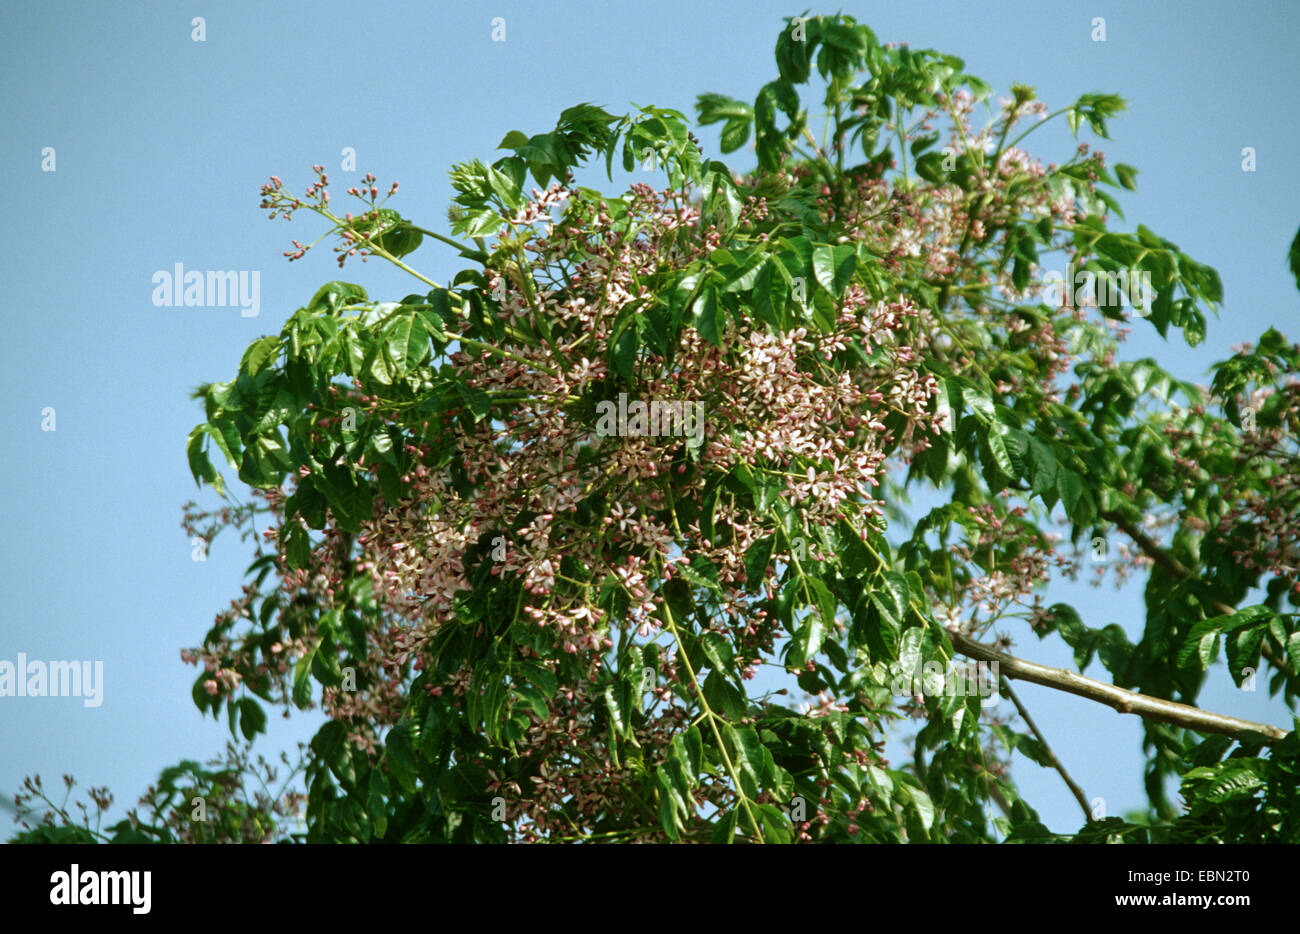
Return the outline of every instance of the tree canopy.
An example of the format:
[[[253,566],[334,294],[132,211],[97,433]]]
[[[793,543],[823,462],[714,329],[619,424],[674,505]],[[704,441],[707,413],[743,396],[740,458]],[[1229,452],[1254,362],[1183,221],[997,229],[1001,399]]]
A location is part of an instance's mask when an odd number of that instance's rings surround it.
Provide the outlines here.
[[[1300,840],[1297,734],[1197,706],[1207,671],[1222,655],[1236,684],[1264,683],[1291,724],[1300,655],[1299,349],[1273,329],[1216,366],[1207,388],[1119,351],[1132,326],[1199,344],[1224,295],[1218,274],[1145,226],[1117,229],[1138,172],[1086,144],[1045,165],[1025,144],[1050,119],[1104,139],[1124,100],[1092,93],[1054,112],[1025,85],[1000,99],[954,55],[880,43],[868,27],[843,14],[788,19],[775,44],[775,76],[751,101],[701,93],[695,124],[722,124],[719,158],[706,153],[685,113],[647,105],[618,116],[588,102],[566,109],[548,132],[507,132],[498,159],[454,165],[447,234],[406,219],[373,174],[332,201],[323,165],[300,193],[274,175],[261,192],[271,218],[314,215],[324,233],[285,252],[296,261],[331,243],[340,268],[376,257],[411,274],[413,294],[378,302],[354,281],[328,281],[274,333],[250,344],[233,379],[199,387],[204,413],[186,448],[194,478],[226,500],[212,512],[187,507],[186,529],[210,542],[221,528],[260,533],[244,590],[185,659],[199,666],[192,702],[250,740],[265,729],[268,708],[322,708],[328,716],[302,761],[306,796],[237,793],[252,766],[242,753],[208,770],[191,761],[166,770],[140,813],[105,832],[74,821],[33,783],[20,804],[56,810],[18,839],[403,841],[978,842],[1018,841],[1249,842]],[[1016,679],[1060,689],[1142,718],[1149,808],[1142,814],[1096,816],[1014,690]],[[1042,599],[1046,583],[1093,567],[1100,553],[1111,575],[1145,574],[1145,621],[1130,634]],[[1019,792],[1008,765],[1013,751],[1060,773],[1084,808],[1076,833],[1053,834]],[[421,249],[454,248],[466,267],[442,285],[416,268]],[[618,195],[579,185],[575,173],[615,168],[646,176]],[[912,762],[887,762],[883,743],[902,723],[918,726]],[[1076,672],[1033,662],[1040,639],[1072,648]],[[256,497],[238,503],[220,472],[232,470]],[[726,164],[752,141],[757,164]],[[191,818],[196,795],[221,821]],[[1097,658],[1112,682],[1082,676]]]

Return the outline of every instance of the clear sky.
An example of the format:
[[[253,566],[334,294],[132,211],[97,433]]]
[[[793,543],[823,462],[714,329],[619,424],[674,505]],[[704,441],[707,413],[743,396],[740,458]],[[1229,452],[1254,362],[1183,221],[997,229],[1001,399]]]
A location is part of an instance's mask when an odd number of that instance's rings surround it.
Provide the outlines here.
[[[0,658],[103,660],[104,703],[89,709],[77,698],[0,698],[0,791],[8,798],[33,771],[51,784],[64,772],[115,791],[119,816],[167,764],[217,754],[229,735],[224,724],[201,719],[188,695],[196,671],[179,660],[239,590],[251,547],[221,536],[207,562],[195,563],[180,524],[181,505],[196,494],[185,460],[184,438],[203,413],[187,394],[199,382],[230,379],[248,342],[279,327],[323,282],[339,276],[327,249],[289,266],[281,256],[291,237],[314,239],[321,229],[265,219],[257,189],[273,173],[300,191],[318,162],[339,182],[342,149],[355,148],[358,172],[402,182],[394,207],[423,225],[445,230],[452,162],[490,158],[506,131],[544,132],[566,106],[589,100],[616,114],[649,103],[693,113],[695,95],[709,90],[747,99],[776,74],[772,49],[782,18],[804,10],[769,2],[539,3],[259,2],[6,5],[0,12],[4,127],[0,156],[14,209],[0,231],[6,302],[0,352],[0,529]],[[1123,195],[1128,230],[1142,222],[1222,273],[1227,306],[1196,351],[1139,326],[1126,354],[1153,357],[1182,377],[1202,381],[1208,365],[1271,326],[1300,337],[1300,300],[1284,266],[1285,252],[1300,222],[1295,102],[1300,14],[1291,2],[927,2],[842,6],[881,38],[958,55],[1000,95],[1014,82],[1030,83],[1053,110],[1092,90],[1117,92],[1131,108],[1112,123],[1107,157],[1139,167],[1138,193]],[[1024,684],[1018,691],[1078,782],[1114,815],[1142,803],[1138,721],[1087,701]],[[245,318],[237,307],[155,307],[153,274],[179,263],[187,269],[259,271],[260,314]],[[1075,603],[1087,624],[1140,631],[1140,584],[1120,593],[1062,586],[1048,595]],[[1056,774],[1019,759],[1015,776],[1053,830],[1077,829],[1082,815]],[[1290,726],[1282,703],[1235,689],[1220,664],[1202,700],[1210,709]],[[401,273],[374,263],[345,270],[381,301],[412,292]],[[266,752],[311,737],[320,717],[299,715],[287,722],[273,716]],[[1045,162],[1066,160],[1075,145],[1062,128],[1033,135],[1031,150]],[[441,282],[458,268],[453,252],[426,240],[417,266]],[[1068,666],[1069,649],[1015,632],[1022,657]],[[1242,149],[1256,149],[1257,171],[1242,171]],[[492,42],[492,18],[505,18],[505,42]],[[715,155],[718,125],[697,132]],[[1105,18],[1106,42],[1092,41],[1095,17]],[[205,42],[191,38],[195,16],[205,17]],[[55,172],[41,171],[45,147],[54,148]],[[41,430],[45,408],[55,410],[56,431]],[[727,159],[743,169],[753,156],[740,151]]]

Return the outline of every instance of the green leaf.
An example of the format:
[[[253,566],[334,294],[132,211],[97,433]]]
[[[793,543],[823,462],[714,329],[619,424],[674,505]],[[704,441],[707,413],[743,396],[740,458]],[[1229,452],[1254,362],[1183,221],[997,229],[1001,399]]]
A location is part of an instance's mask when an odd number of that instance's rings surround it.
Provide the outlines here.
[[[716,346],[720,347],[721,343],[717,323],[717,301],[714,288],[710,286],[705,288],[695,302],[692,309],[695,315],[695,327],[703,338]]]
[[[837,605],[837,601],[834,595],[820,577],[807,577],[807,583],[812,591],[817,611],[821,617],[824,626],[829,631],[835,627],[835,613]]]
[[[1004,438],[1005,429],[999,422],[995,422],[990,425],[986,438],[988,452],[991,458],[991,462],[1008,482],[1014,480],[1017,475],[1008,452]]]
[[[1030,481],[1033,492],[1045,498],[1051,495],[1051,505],[1055,502],[1058,465],[1054,454],[1051,448],[1032,436],[1029,442],[1031,465]]]
[[[390,768],[390,776],[409,794],[415,794],[418,774],[418,763],[413,732],[415,725],[412,721],[401,721],[390,730],[385,741],[385,756]]]
[[[724,674],[729,674],[733,668],[734,662],[733,650],[729,642],[719,633],[711,631],[707,631],[701,634],[699,642],[700,647],[713,669]]]
[[[1216,616],[1197,621],[1188,632],[1179,649],[1177,659],[1180,666],[1187,664],[1195,654],[1202,670],[1207,669],[1217,659],[1219,652],[1219,637],[1221,633],[1232,633],[1246,628],[1259,626],[1274,616],[1273,611],[1262,604],[1243,608],[1235,613]]]
[[[1233,758],[1217,765],[1192,769],[1183,776],[1183,792],[1185,797],[1207,801],[1214,804],[1254,795],[1257,791],[1268,784],[1264,776],[1265,764],[1259,759]]]
[[[745,697],[737,688],[733,686],[721,672],[715,670],[707,676],[703,689],[703,696],[712,709],[731,720],[739,720],[744,718],[748,711],[748,707]]]
[[[937,185],[942,184],[947,180],[942,168],[945,157],[942,153],[930,152],[919,157],[916,161],[915,166],[917,174],[925,180]]]
[[[957,379],[953,380],[961,390],[961,398],[980,422],[990,425],[996,418],[995,406],[988,394],[978,387],[964,380]]]
[[[254,376],[278,355],[280,344],[280,338],[272,336],[262,338],[250,345],[241,359],[240,368],[241,372],[245,372],[250,376]]]
[[[764,840],[770,844],[787,844],[793,840],[793,828],[788,818],[782,810],[770,802],[757,806],[757,813],[762,827]]]
[[[538,688],[547,699],[555,698],[558,685],[558,680],[555,673],[538,665],[529,664],[522,666],[522,674],[530,683]]]
[[[387,781],[382,771],[378,769],[371,769],[368,782],[367,811],[373,825],[375,835],[381,838],[386,835],[388,802],[392,794]]]
[[[1116,175],[1121,185],[1125,188],[1132,191],[1136,191],[1136,177],[1138,173],[1137,169],[1129,165],[1121,163],[1117,163],[1114,167]]]
[[[768,262],[768,257],[760,252],[739,255],[730,264],[720,270],[724,276],[723,292],[728,293],[741,292],[753,289],[762,270]],[[724,251],[718,250],[716,254]]]
[[[210,435],[231,466],[237,469],[240,461],[239,455],[242,451],[242,441],[240,433],[232,420],[226,417],[219,417],[210,421],[211,430]]]
[[[316,649],[314,648],[305,654],[295,663],[292,696],[293,703],[301,709],[306,708],[311,701],[312,689],[310,674]]]
[[[1032,761],[1045,768],[1051,768],[1055,767],[1045,747],[1035,738],[1029,735],[1016,732],[1003,725],[996,724],[992,726],[993,733],[1009,751],[1018,751]]]
[[[760,770],[763,757],[763,747],[756,732],[750,727],[737,728],[728,723],[723,723],[721,728],[728,750],[738,771],[742,790],[751,799],[757,797],[760,791]]]
[[[920,821],[921,826],[927,834],[933,826],[935,813],[934,806],[928,794],[922,789],[900,781],[897,786],[900,796],[911,804]]]
[[[352,220],[351,225],[356,231],[366,236],[364,242],[400,258],[414,251],[422,243],[423,233],[404,219],[395,210],[379,207],[377,219],[366,213]]]
[[[239,725],[246,739],[253,740],[256,735],[266,731],[267,716],[261,705],[251,698],[246,697],[239,701],[241,715]]]
[[[318,289],[306,306],[307,311],[314,314],[322,312],[334,314],[343,306],[355,304],[367,303],[369,299],[366,291],[361,285],[339,281],[331,281]]]
[[[471,387],[461,383],[457,383],[455,388],[473,415],[476,422],[488,416],[492,410],[492,401],[490,396],[484,391],[475,387]]]
[[[1300,231],[1297,231],[1296,237],[1293,240],[1288,252],[1288,266],[1296,282],[1297,289],[1300,289]]]
[[[661,825],[671,841],[679,840],[684,829],[680,815],[686,810],[686,803],[680,799],[679,794],[665,768],[661,767],[655,770],[654,776],[657,787]]]
[[[1194,640],[1190,639],[1186,640],[1178,656],[1180,665],[1187,663],[1193,654],[1196,654],[1201,670],[1208,669],[1213,663],[1219,654],[1219,633],[1216,629],[1212,631],[1203,632]]]
[[[488,166],[486,170],[488,182],[491,189],[505,206],[512,211],[517,211],[523,206],[524,200],[513,179],[509,177],[494,167]]]
[[[916,626],[902,631],[899,641],[897,660],[898,670],[909,675],[918,672],[922,672],[925,660],[922,649],[924,631]]]
[[[697,726],[692,726],[683,733],[675,735],[672,742],[675,746],[680,744],[681,749],[685,755],[692,777],[700,775],[703,765],[703,743],[700,731]]]
[[[630,736],[630,726],[624,715],[624,713],[612,685],[605,688],[603,699],[612,724],[619,735],[626,737]]]
[[[187,456],[191,471],[197,485],[201,486],[204,481],[212,485],[217,481],[218,475],[207,455],[205,448],[204,437],[208,432],[205,426],[200,426],[191,432],[187,445]]]
[[[203,672],[197,677],[192,686],[191,693],[192,700],[202,716],[205,714],[212,703],[213,699],[204,689],[203,684],[207,677],[207,673]]]
[[[797,83],[803,83],[809,80],[811,67],[811,41],[816,35],[819,19],[806,19],[802,24],[806,33],[799,42],[792,37],[796,27],[787,17],[787,26],[780,31],[775,52],[779,72],[782,78]]]
[[[308,568],[310,562],[311,548],[311,542],[306,530],[296,523],[288,527],[284,537],[284,550],[286,561],[290,569],[297,570]]]
[[[639,345],[639,334],[634,322],[631,326],[625,328],[614,344],[613,358],[617,371],[629,385],[634,385],[636,381],[634,366]]]
[[[326,687],[337,687],[342,681],[342,673],[338,663],[337,652],[337,647],[332,644],[326,645],[323,641],[320,647],[311,655],[311,674]]]
[[[678,742],[679,736],[674,736],[674,742],[670,744],[667,760],[662,768],[666,771],[679,800],[682,805],[683,812],[689,814],[693,800],[692,789],[695,784],[695,775],[691,772],[687,759],[687,754],[682,744]]]
[[[833,247],[825,244],[818,244],[813,247],[812,262],[814,276],[819,283],[837,298],[841,297],[844,289],[852,280],[857,268],[857,250],[853,244],[841,244]]]
[[[727,844],[736,839],[737,810],[733,809],[719,816],[711,831],[710,840],[711,844]]]
[[[759,318],[773,328],[779,330],[784,328],[786,306],[790,293],[790,286],[786,279],[787,275],[779,260],[769,259],[760,270],[755,282],[753,294],[755,311]]]
[[[891,570],[883,573],[879,579],[880,584],[871,588],[870,599],[879,611],[882,617],[896,629],[901,629],[904,623],[910,597],[909,586],[905,577],[899,572]]]
[[[1067,516],[1073,518],[1078,503],[1083,492],[1083,481],[1079,474],[1072,470],[1062,467],[1057,473],[1057,488],[1066,512]]]
[[[696,107],[700,125],[708,125],[718,122],[739,119],[752,119],[753,107],[741,101],[715,93],[703,93],[697,96]]]
[[[502,139],[497,148],[515,150],[520,146],[528,142],[529,137],[520,131],[516,130],[512,130]]]
[[[757,589],[763,580],[770,561],[774,543],[774,535],[769,535],[751,544],[745,555],[745,561],[747,585],[751,589]]]
[[[386,342],[389,358],[393,364],[396,376],[403,374],[408,370],[422,364],[430,353],[429,336],[418,316],[413,313],[398,316],[384,329],[383,338]]]
[[[826,628],[819,613],[808,613],[790,638],[787,664],[794,668],[802,668],[819,652],[826,635]]]
[[[538,689],[529,684],[517,684],[514,688],[515,694],[522,699],[528,708],[539,720],[544,722],[549,718],[550,712],[546,699]]]
[[[721,133],[720,146],[722,153],[730,153],[742,148],[749,139],[752,119],[748,118],[740,118],[727,121]]]

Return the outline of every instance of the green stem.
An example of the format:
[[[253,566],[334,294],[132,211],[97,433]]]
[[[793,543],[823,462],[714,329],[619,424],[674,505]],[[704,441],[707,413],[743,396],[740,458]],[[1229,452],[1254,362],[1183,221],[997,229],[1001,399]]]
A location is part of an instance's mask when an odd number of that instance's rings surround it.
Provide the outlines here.
[[[457,249],[464,254],[471,255],[477,251],[451,238],[412,224],[408,222],[408,226],[426,236],[431,237]]]
[[[733,782],[740,805],[748,818],[752,829],[759,842],[765,842],[761,829],[751,807],[750,800],[744,791],[736,768],[732,761],[718,725],[719,718],[709,705],[695,671],[691,665],[668,603],[665,599],[662,604],[665,622],[674,638],[678,649],[678,655],[686,669],[697,698],[704,714],[709,720],[709,725],[729,776]]]

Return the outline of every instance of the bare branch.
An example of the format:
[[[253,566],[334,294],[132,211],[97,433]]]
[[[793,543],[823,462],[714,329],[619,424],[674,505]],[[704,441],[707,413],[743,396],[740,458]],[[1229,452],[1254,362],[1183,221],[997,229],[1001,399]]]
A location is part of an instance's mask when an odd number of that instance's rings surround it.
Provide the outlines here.
[[[1020,715],[1039,743],[1053,766],[1063,779],[1083,810],[1087,822],[1094,821],[1086,795],[1083,790],[1073,779],[1066,770],[1031,717],[1026,708],[1007,682],[1003,688],[1012,701]]]
[[[1026,681],[1069,693],[1110,706],[1121,713],[1128,713],[1204,733],[1224,734],[1239,740],[1258,740],[1270,745],[1279,741],[1287,735],[1287,731],[1273,726],[1206,711],[1196,707],[1160,698],[1144,695],[1085,677],[1075,672],[1043,665],[1009,655],[950,629],[948,635],[957,652],[979,661],[998,662],[1000,674],[1009,678]]]

